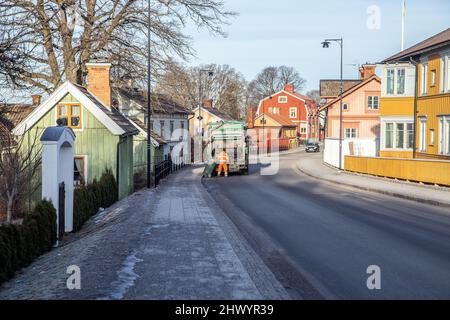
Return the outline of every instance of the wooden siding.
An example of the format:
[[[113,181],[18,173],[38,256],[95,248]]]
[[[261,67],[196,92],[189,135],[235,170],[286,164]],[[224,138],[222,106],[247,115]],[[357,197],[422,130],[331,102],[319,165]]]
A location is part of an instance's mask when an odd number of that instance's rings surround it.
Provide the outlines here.
[[[134,153],[133,163],[134,173],[144,170],[146,170],[147,160],[147,140],[141,133],[133,137],[133,155]],[[161,162],[164,158],[164,148],[162,144],[158,147],[154,148],[152,144],[151,157],[151,162],[152,166]]]
[[[381,158],[345,156],[345,170],[355,172],[368,174],[385,177],[395,178],[404,180],[417,181],[428,183],[450,186],[450,161],[425,160],[409,159]]]
[[[414,113],[414,97],[403,97],[401,98],[381,98],[380,105],[380,116],[403,116],[401,115],[412,116]]]
[[[426,151],[422,154],[418,153],[416,156],[426,158],[432,158],[439,155],[439,142],[440,138],[439,133],[439,115],[450,115],[450,93],[446,94],[442,94],[430,96],[431,95],[420,97],[418,98],[417,109],[417,122],[418,126],[416,129],[416,146],[418,151],[419,149],[420,138],[419,117],[427,117],[427,140]],[[430,144],[431,140],[430,133],[431,128],[434,130],[434,145]]]
[[[380,157],[393,158],[413,158],[413,152],[411,151],[391,151],[384,150],[380,151]]]

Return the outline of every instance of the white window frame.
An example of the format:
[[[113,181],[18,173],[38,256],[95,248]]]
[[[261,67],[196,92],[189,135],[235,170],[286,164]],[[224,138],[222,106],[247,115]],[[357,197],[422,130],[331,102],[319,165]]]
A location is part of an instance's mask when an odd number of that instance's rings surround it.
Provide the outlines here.
[[[427,140],[427,117],[419,117],[419,148],[420,152],[426,152]]]
[[[404,68],[397,68],[395,74],[396,77],[395,82],[395,94],[398,95],[404,95],[406,90],[406,69]],[[399,82],[398,82],[400,78],[399,75],[400,71],[403,71],[403,93],[399,93],[398,91],[399,87]]]
[[[443,91],[446,92],[450,92],[450,53],[444,57],[445,64],[444,69],[445,76],[443,77],[444,79]]]
[[[383,138],[382,141],[382,150],[397,151],[395,150],[402,151],[409,151],[413,149],[413,145],[410,149],[408,146],[409,136],[408,125],[414,125],[414,120],[398,119],[385,119],[382,123],[382,134]],[[398,148],[396,143],[398,134],[397,125],[399,124],[403,124],[403,148]],[[386,136],[387,136],[386,132],[387,124],[392,124],[393,128],[392,129],[392,147],[387,147],[387,141]],[[414,130],[411,132],[414,138]]]
[[[368,110],[379,110],[379,102],[380,100],[379,96],[374,95],[376,96],[369,95],[368,97],[367,95],[367,106]],[[375,98],[377,98],[377,108],[375,108]],[[369,102],[371,99],[371,103]]]
[[[357,139],[358,137],[358,129],[356,128],[345,128],[345,138],[348,139]]]
[[[386,94],[389,95],[395,95],[396,91],[395,89],[396,85],[395,84],[395,80],[396,68],[387,68],[386,71]],[[392,92],[389,91],[389,83],[388,78],[389,80],[389,73],[392,72]]]
[[[345,110],[349,110],[349,106],[348,103],[343,103],[342,107],[344,111]]]
[[[297,108],[295,107],[291,107],[289,110],[289,115],[290,119],[296,119],[297,117]]]
[[[288,103],[288,97],[286,96],[279,96],[278,99],[278,103],[280,103],[284,104]]]
[[[443,116],[438,116],[439,134],[438,132],[439,148],[439,154],[444,155],[450,155],[450,115],[445,115]]]
[[[83,175],[85,184],[89,183],[88,182],[88,157],[85,153],[84,155],[74,155],[74,162],[76,158],[82,158],[83,160],[83,165],[84,163],[83,170]],[[79,185],[75,185],[75,180],[73,182],[75,187]]]
[[[433,86],[433,87],[437,85],[437,71],[438,70],[435,69],[431,70],[431,86]]]
[[[421,90],[421,95],[427,95],[428,89],[428,62],[423,62],[422,65]]]

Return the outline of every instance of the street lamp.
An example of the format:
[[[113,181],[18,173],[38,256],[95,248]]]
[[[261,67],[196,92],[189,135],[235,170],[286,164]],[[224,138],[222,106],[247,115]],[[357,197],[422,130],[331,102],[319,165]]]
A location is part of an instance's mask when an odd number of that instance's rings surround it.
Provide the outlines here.
[[[201,143],[201,157],[202,161],[204,160],[203,155],[203,138],[204,132],[202,122],[203,119],[202,114],[203,97],[202,82],[202,73],[207,73],[210,78],[214,75],[214,71],[211,69],[200,69],[199,72],[199,115],[197,118],[199,122],[199,131],[198,133],[201,138],[200,137]]]
[[[203,139],[203,134],[202,119],[203,121],[202,112],[203,96],[202,79],[202,73],[207,73],[209,77],[212,77],[214,75],[214,71],[211,69],[200,69],[199,72],[199,115],[197,119],[199,120],[199,130],[201,134],[201,135]]]
[[[322,46],[326,49],[330,47],[331,42],[337,42],[340,46],[341,52],[340,73],[340,113],[339,134],[339,169],[342,169],[342,146],[343,134],[342,130],[343,114],[343,103],[342,99],[343,93],[343,38],[338,38],[336,39],[326,39],[322,42]]]
[[[151,0],[148,0],[148,18],[147,25],[148,31],[147,29],[148,35],[148,59],[147,63],[148,71],[148,84],[147,91],[148,89],[147,114],[147,172],[147,188],[151,188],[151,125],[150,127],[151,119],[151,17],[150,19],[151,13]]]

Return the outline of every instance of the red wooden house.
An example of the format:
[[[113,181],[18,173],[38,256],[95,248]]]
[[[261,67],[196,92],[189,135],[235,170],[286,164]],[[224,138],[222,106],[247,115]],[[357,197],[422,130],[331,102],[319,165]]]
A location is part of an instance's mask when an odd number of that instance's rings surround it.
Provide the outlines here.
[[[293,85],[287,84],[283,90],[261,100],[258,107],[256,117],[262,114],[273,115],[281,118],[285,121],[295,125],[297,133],[297,137],[299,141],[303,141],[311,139],[318,140],[319,136],[318,113],[318,109],[314,100],[306,96],[296,92]]]

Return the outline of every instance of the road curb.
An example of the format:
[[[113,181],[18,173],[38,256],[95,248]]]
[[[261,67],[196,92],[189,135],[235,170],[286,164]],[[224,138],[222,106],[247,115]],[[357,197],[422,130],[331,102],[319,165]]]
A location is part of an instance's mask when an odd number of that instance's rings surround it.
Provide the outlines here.
[[[354,188],[361,190],[387,195],[396,197],[421,203],[432,205],[445,208],[450,208],[450,204],[434,200],[426,199],[419,198],[400,193],[388,191],[376,188],[365,187],[360,185],[352,184],[344,182],[340,182],[330,179],[319,177],[308,172],[304,170],[297,161],[296,167],[300,172],[314,179],[324,181],[338,185]],[[341,171],[345,174],[347,172]]]

